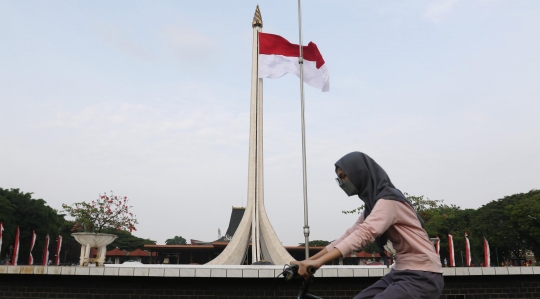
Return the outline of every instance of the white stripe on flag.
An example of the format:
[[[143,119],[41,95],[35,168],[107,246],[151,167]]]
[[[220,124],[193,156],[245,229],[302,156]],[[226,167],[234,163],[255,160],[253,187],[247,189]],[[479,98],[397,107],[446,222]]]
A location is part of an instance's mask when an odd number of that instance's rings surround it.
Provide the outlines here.
[[[299,77],[300,75],[300,66],[298,62],[298,57],[293,57],[271,54],[259,54],[258,77],[261,78],[271,78],[273,79],[281,77],[288,73],[292,73]],[[323,91],[329,91],[329,73],[325,63],[318,70],[315,61],[311,61],[304,59],[304,82],[309,85],[314,87],[319,88]]]

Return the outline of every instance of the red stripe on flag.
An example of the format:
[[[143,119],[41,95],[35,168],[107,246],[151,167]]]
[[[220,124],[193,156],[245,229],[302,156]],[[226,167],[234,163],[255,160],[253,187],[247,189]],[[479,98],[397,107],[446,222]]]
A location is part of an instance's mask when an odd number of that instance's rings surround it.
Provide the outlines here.
[[[272,55],[281,55],[291,57],[299,57],[299,45],[290,43],[289,41],[282,37],[278,35],[271,34],[259,32],[259,54]],[[325,62],[317,47],[313,42],[309,42],[308,46],[303,46],[303,56],[305,60],[314,61],[316,62],[316,68],[319,69]]]
[[[485,267],[490,267],[490,253],[489,246],[488,242],[486,238],[484,238],[484,261]]]
[[[19,248],[19,244],[20,230],[18,226],[17,228],[16,236],[15,241],[15,243],[12,256],[12,265],[17,265],[18,256]]]

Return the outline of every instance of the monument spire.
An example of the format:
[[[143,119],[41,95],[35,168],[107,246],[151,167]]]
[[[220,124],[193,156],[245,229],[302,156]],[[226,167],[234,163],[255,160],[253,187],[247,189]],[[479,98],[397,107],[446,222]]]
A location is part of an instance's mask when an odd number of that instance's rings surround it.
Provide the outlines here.
[[[262,18],[259,7],[257,4],[253,20],[252,25],[253,28],[258,27],[262,28],[263,26]]]
[[[258,4],[257,6],[252,24],[253,30],[252,61],[250,123],[249,152],[247,205],[241,221],[232,239],[222,253],[207,264],[226,265],[242,265],[248,253],[249,244],[251,240],[251,263],[263,260],[278,264],[287,264],[294,259],[286,250],[279,240],[267,216],[264,204],[263,148],[263,84],[262,79],[258,78],[259,34],[262,28],[262,19]]]

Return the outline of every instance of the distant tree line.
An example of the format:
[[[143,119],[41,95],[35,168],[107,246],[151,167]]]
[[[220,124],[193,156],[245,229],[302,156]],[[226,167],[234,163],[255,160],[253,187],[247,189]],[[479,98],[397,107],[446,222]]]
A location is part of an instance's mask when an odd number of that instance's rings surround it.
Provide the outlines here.
[[[78,263],[80,254],[80,246],[71,235],[74,222],[65,219],[65,215],[49,206],[41,199],[32,198],[32,193],[26,193],[16,189],[0,189],[0,220],[3,224],[4,229],[2,237],[2,244],[0,250],[0,261],[4,261],[7,255],[11,255],[13,248],[17,226],[20,228],[20,244],[18,264],[22,265],[27,264],[29,255],[32,230],[35,230],[37,237],[33,252],[34,264],[41,264],[45,242],[45,235],[49,235],[51,240],[49,246],[49,259],[54,260],[57,236],[61,235],[63,239],[60,260],[62,264]],[[115,233],[118,237],[114,242],[107,246],[108,251],[115,248],[130,251],[138,248],[143,249],[144,244],[157,244],[153,240],[136,237],[128,231],[119,231],[115,229],[107,229],[104,233]]]

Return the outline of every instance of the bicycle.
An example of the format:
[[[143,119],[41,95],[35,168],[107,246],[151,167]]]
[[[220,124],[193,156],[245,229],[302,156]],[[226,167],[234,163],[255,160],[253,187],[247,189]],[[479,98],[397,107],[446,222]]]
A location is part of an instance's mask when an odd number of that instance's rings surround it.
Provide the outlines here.
[[[313,275],[316,271],[313,267],[308,267],[307,271],[310,275],[306,280],[298,274],[299,265],[285,265],[282,273],[277,276],[283,275],[283,277],[286,281],[303,280],[299,293],[297,297],[299,299],[309,298],[316,299],[323,299],[323,298],[307,293],[309,292],[309,288],[313,280]]]

